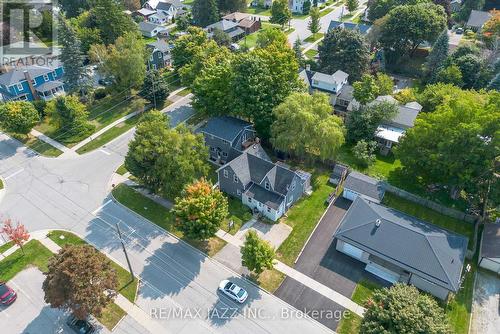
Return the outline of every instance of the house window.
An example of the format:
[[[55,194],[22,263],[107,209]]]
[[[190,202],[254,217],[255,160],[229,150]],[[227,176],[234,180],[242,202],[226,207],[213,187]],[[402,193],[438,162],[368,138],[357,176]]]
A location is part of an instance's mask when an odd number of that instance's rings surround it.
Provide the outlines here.
[[[292,190],[294,190],[296,185],[295,179],[292,183]]]
[[[228,170],[224,170],[223,173],[224,177],[227,178],[228,178]]]
[[[225,157],[229,156],[228,155],[227,152],[222,152],[222,156]]]
[[[237,183],[238,182],[238,178],[235,173],[233,176],[233,181]]]
[[[248,200],[249,203],[252,203],[252,198],[249,197]]]
[[[266,181],[265,184],[265,188],[266,190],[270,190],[270,185],[268,181]]]
[[[23,87],[22,83],[18,83],[17,86],[18,91],[23,91]]]
[[[46,73],[43,77],[44,81],[49,81],[49,77]]]
[[[237,189],[237,195],[240,196],[241,196],[241,190],[239,189]]]
[[[267,212],[270,213],[271,211],[270,207],[267,207]]]
[[[210,151],[213,152],[215,152],[215,148],[214,147],[210,147]]]
[[[262,203],[258,202],[258,206],[261,207],[262,207]]]

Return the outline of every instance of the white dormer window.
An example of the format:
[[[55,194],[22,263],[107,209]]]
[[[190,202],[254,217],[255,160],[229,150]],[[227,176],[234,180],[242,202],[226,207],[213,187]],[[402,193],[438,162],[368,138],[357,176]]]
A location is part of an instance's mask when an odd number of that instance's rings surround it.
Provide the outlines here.
[[[46,73],[43,77],[44,81],[49,81],[49,77]]]
[[[270,184],[267,180],[265,183],[265,188],[266,190],[270,190]]]
[[[224,170],[223,173],[224,177],[227,178],[228,178],[228,170]]]
[[[237,176],[236,175],[235,173],[233,176],[233,180],[235,183],[239,183],[237,182],[239,181]]]

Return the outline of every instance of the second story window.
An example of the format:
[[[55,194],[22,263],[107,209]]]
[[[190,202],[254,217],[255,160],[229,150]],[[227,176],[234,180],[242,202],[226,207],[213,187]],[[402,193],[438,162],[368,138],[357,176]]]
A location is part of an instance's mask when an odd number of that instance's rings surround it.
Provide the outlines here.
[[[17,88],[19,91],[23,91],[23,87],[22,83],[18,83],[17,86]]]
[[[224,170],[223,173],[224,177],[227,178],[228,178],[228,170]]]
[[[237,182],[239,181],[237,176],[236,175],[235,173],[233,176],[233,180],[235,183],[239,183]]]
[[[43,76],[44,81],[49,81],[49,77],[47,74]]]
[[[270,190],[270,184],[267,180],[265,183],[265,188],[266,190]]]

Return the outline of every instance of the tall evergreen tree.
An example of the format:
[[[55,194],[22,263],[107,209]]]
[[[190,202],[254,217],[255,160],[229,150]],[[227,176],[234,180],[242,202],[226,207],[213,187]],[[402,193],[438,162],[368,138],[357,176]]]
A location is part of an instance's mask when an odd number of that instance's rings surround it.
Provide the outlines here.
[[[218,21],[219,19],[219,11],[216,0],[195,0],[193,4],[192,11],[194,23],[198,26],[205,27]]]
[[[359,4],[358,0],[348,0],[346,1],[347,9],[350,11],[348,12],[352,12],[354,11],[358,8]]]
[[[293,48],[297,61],[299,65],[299,67],[303,67],[304,63],[304,59],[302,51],[302,42],[299,37],[298,37],[294,43]]]
[[[239,12],[244,12],[247,6],[246,0],[218,0],[217,2],[219,11],[222,12],[226,13]]]
[[[320,29],[321,28],[320,19],[320,12],[318,7],[315,7],[310,10],[310,20],[308,25],[308,29],[310,30],[312,34],[316,34]]]
[[[438,37],[433,46],[431,51],[428,56],[425,67],[426,71],[426,75],[429,80],[433,81],[437,73],[443,65],[448,56],[449,46],[449,39],[448,35],[447,30],[444,30]]]
[[[61,18],[59,25],[59,41],[62,45],[60,59],[64,66],[65,75],[63,76],[63,80],[67,88],[70,93],[82,91],[89,85],[89,77],[84,66],[84,56],[81,50],[81,46],[80,41],[72,27],[68,24],[64,18]]]

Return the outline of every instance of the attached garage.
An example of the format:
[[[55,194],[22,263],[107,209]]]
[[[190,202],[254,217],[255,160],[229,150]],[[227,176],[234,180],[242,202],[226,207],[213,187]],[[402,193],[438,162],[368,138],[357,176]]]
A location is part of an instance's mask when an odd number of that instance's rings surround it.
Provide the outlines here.
[[[361,260],[363,259],[364,251],[348,243],[339,240],[337,243],[337,250],[352,257],[356,259]]]
[[[485,224],[481,242],[479,266],[483,268],[494,272],[500,275],[500,224]]]
[[[343,195],[343,197],[354,202],[355,198],[360,194],[350,189],[344,188]]]

